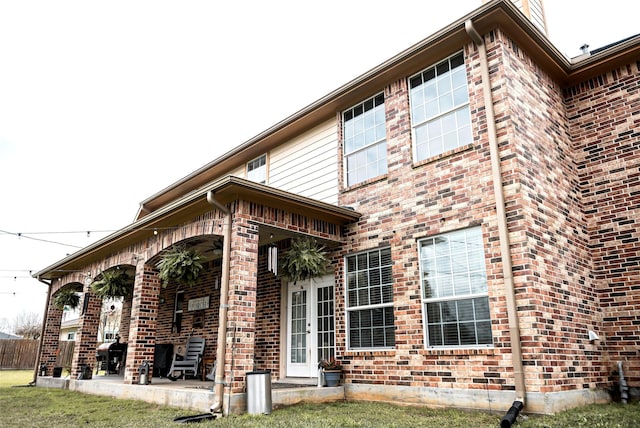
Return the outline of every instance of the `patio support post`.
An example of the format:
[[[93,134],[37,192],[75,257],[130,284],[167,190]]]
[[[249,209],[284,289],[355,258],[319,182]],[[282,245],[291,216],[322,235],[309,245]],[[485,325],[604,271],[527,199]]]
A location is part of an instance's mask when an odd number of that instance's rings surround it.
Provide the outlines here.
[[[144,260],[140,259],[137,264],[133,292],[130,327],[129,331],[124,384],[132,384],[138,382],[139,375],[138,370],[143,361],[153,361],[157,327],[158,302],[161,283],[158,273],[154,267],[146,265]]]
[[[47,296],[45,304],[38,347],[34,369],[32,384],[36,384],[39,369],[41,361],[45,337],[48,315],[48,311],[51,300],[52,290],[52,283],[38,277],[37,279],[44,284],[47,285]]]
[[[81,366],[86,364],[94,368],[96,359],[95,357],[97,345],[97,338],[102,302],[91,290],[89,280],[84,286],[84,299],[88,299],[87,305],[81,302],[84,312],[80,316],[73,355],[72,368],[72,378],[76,378],[81,372]]]

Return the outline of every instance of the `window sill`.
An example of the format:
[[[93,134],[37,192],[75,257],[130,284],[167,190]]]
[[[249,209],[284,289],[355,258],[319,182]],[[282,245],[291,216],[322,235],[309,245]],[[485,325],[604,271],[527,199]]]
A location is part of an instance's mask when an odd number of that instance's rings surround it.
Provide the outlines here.
[[[494,347],[484,347],[480,348],[425,348],[423,351],[424,355],[431,355],[454,356],[484,355],[495,355],[496,351]]]
[[[371,348],[367,349],[354,349],[346,350],[345,353],[346,356],[362,357],[365,356],[394,356],[396,352],[396,348],[388,348],[376,349]]]
[[[383,174],[383,175],[378,176],[352,185],[347,187],[344,187],[342,190],[343,193],[348,193],[348,192],[356,190],[360,188],[365,187],[378,182],[387,180],[388,176],[387,174]]]
[[[414,161],[413,168],[415,169],[429,164],[434,163],[451,156],[470,150],[474,147],[474,143],[470,143],[463,146],[442,153],[438,155],[434,156],[415,162]]]

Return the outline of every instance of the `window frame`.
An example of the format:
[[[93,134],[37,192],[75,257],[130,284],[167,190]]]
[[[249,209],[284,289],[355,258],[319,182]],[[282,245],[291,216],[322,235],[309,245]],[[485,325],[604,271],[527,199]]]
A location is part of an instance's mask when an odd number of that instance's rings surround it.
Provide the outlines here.
[[[268,164],[268,160],[267,153],[265,153],[249,161],[245,165],[245,176],[248,180],[256,182],[260,184],[268,184],[268,170],[267,166]],[[259,170],[264,168],[264,181],[259,181],[252,177],[250,172]],[[264,163],[252,169],[249,169],[251,164],[253,163],[262,161],[262,159]]]
[[[387,159],[387,141],[386,106],[386,100],[383,92],[380,92],[345,110],[341,113],[342,127],[342,139],[343,175],[345,187],[355,186],[386,174],[388,170]],[[375,122],[375,112],[374,115],[374,122],[373,131],[375,135],[376,126],[383,125],[384,129],[384,138],[375,138],[370,142],[365,142],[363,146],[347,151],[347,123],[353,120],[371,110],[375,110],[381,107],[383,114],[383,119],[382,124]],[[349,158],[357,156],[360,153],[364,153],[373,148],[377,148],[379,155],[380,145],[384,145],[384,171],[380,171],[376,166],[376,174],[370,176],[366,173],[366,178],[360,180],[356,177],[352,183],[349,179]],[[383,98],[381,104],[377,104],[379,96]],[[370,102],[374,105],[370,108],[365,105]],[[363,109],[361,113],[356,114],[359,108]],[[382,160],[377,157],[377,165]],[[349,114],[353,115],[348,119],[345,117]]]
[[[347,346],[347,350],[352,351],[366,351],[391,350],[395,349],[395,332],[396,334],[393,280],[393,263],[391,251],[391,247],[381,247],[367,250],[348,255],[344,257],[344,273],[345,317],[345,329]],[[349,264],[349,258],[353,257],[357,260],[359,256],[367,255],[368,264],[370,259],[370,254],[378,252],[378,260],[382,260],[382,251],[389,251],[389,260],[388,264],[384,264],[380,263],[378,267],[374,267],[374,269],[380,269],[381,276],[383,275],[382,268],[390,268],[390,281],[387,283],[380,282],[377,286],[381,288],[380,294],[383,301],[382,287],[389,286],[390,300],[391,301],[371,304],[350,306],[349,297],[350,288],[349,287],[349,274],[351,273],[348,268]],[[367,312],[381,308],[384,310],[391,310],[392,320],[393,340],[393,344],[384,346],[354,347],[352,343],[352,339],[351,318],[353,314]],[[367,272],[367,289],[370,297],[371,285],[369,281],[371,268],[368,266],[366,270],[360,269],[356,269],[356,276],[358,272]],[[384,341],[387,342],[385,329],[390,326],[383,323],[383,326],[377,326],[385,332]],[[362,289],[357,286],[355,290]],[[373,323],[371,328],[373,336]],[[358,328],[362,331],[362,327]]]
[[[468,79],[464,51],[459,51],[436,63],[408,77],[407,82],[409,97],[409,108],[411,119],[412,150],[414,163],[419,163],[442,155],[453,150],[457,150],[470,144],[473,143],[473,131],[470,107],[469,81]],[[442,74],[434,75],[433,79],[424,80],[424,75],[432,71],[436,73],[437,68],[446,63],[449,67],[446,74],[461,67],[464,73],[466,101],[455,105],[455,98],[451,107],[430,116],[429,117],[425,111],[423,120],[416,120],[418,119],[414,109],[414,103],[417,97],[414,93],[414,88],[422,87],[427,84],[430,80],[434,80],[437,87],[438,79]],[[449,116],[454,115],[457,123],[457,114],[461,112],[466,113],[468,120],[468,141],[461,141],[460,136],[460,131],[466,126],[460,126],[456,123],[455,131],[456,135],[456,147],[444,147],[440,151],[432,153],[429,150],[429,141],[423,142],[420,147],[424,144],[428,152],[422,157],[419,156],[418,130],[427,127],[431,124],[441,124]],[[451,61],[460,55],[462,63],[451,69]],[[417,78],[421,78],[421,84],[414,86],[412,81]],[[443,146],[446,144],[444,138],[445,132],[443,132],[441,143]],[[456,87],[450,86],[452,98]],[[425,101],[421,106],[426,108],[427,102]],[[452,131],[448,127],[447,130]]]
[[[488,284],[484,243],[481,226],[474,226],[441,233],[417,240],[417,246],[419,269],[419,274],[424,343],[425,349],[485,349],[494,347],[494,339],[488,289]],[[462,294],[455,294],[444,296],[426,297],[425,282],[425,262],[428,258],[422,255],[423,244],[428,241],[434,241],[440,237],[451,236],[461,232],[465,232],[464,246],[468,249],[463,253],[467,255],[464,273],[469,275],[473,272],[482,273],[484,277],[484,282],[481,286],[482,290],[476,291],[471,290],[474,286],[469,276],[469,292]],[[431,325],[429,321],[428,304],[445,302],[458,304],[458,302],[470,301],[475,305],[475,299],[483,299],[487,309],[488,319],[475,319],[476,311],[473,312],[473,324],[476,331],[476,344],[462,344],[459,333],[456,345],[445,344],[446,336],[442,334],[442,344],[431,344],[429,336],[429,329]],[[473,260],[482,270],[469,269],[473,264],[469,262],[469,237],[465,234],[475,229],[479,234],[479,242],[481,250],[477,251],[479,259]],[[477,333],[479,323],[488,323],[490,337],[488,343],[478,343],[478,337]],[[456,254],[451,252],[451,248],[449,244],[449,251],[445,254],[436,254],[436,258],[448,257],[451,261]],[[458,328],[462,324],[469,321],[461,320],[457,313],[455,323]],[[447,323],[441,321],[439,325],[443,328]],[[453,277],[452,270],[449,276]]]

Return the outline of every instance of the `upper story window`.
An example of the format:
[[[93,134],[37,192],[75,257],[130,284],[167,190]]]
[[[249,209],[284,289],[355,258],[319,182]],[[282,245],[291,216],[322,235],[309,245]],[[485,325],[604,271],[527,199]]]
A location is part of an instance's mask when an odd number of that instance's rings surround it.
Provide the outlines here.
[[[384,94],[379,94],[355,106],[343,113],[344,154],[347,186],[353,185],[383,174],[387,173],[386,124],[385,119]]]
[[[393,297],[393,285],[391,252],[390,248],[384,248],[345,257],[346,280],[348,344],[350,349],[373,348],[390,348],[395,346],[395,335]]]
[[[409,78],[412,122],[414,141],[414,155],[417,162],[462,146],[472,142],[471,121],[466,72],[463,53],[461,52]]]
[[[247,179],[256,182],[263,184],[266,184],[266,154],[259,157],[248,162],[246,167],[247,173]]]
[[[464,347],[492,345],[492,340],[486,271],[481,228],[475,227],[439,235],[419,241],[420,270],[423,295],[423,315],[426,328],[426,342],[428,347]]]

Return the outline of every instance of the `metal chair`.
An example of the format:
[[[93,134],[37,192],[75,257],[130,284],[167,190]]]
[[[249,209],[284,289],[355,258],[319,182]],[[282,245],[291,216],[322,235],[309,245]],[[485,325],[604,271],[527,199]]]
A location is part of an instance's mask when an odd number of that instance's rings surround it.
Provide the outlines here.
[[[191,337],[187,340],[184,358],[179,361],[175,356],[168,372],[168,378],[173,380],[178,379],[172,375],[174,371],[178,371],[182,372],[182,377],[185,377],[187,372],[192,372],[194,377],[198,377],[198,369],[201,362],[205,347],[205,338]]]

